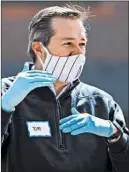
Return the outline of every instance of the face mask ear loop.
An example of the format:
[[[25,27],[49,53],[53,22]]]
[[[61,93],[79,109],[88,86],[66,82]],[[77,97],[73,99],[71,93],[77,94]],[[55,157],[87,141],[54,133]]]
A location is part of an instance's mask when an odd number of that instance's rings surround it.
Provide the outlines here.
[[[42,65],[42,68],[44,68],[43,62],[41,58],[38,56],[37,56],[39,60],[41,65]],[[47,53],[46,52],[47,50],[41,41],[40,43],[43,47],[45,51],[44,55],[45,53],[45,56],[47,56]],[[46,57],[45,58],[46,60]]]
[[[40,43],[42,47],[43,46],[45,53],[45,60],[50,54],[48,50],[41,41]]]
[[[38,56],[37,56],[39,60],[42,67],[43,69],[43,63],[42,59]]]

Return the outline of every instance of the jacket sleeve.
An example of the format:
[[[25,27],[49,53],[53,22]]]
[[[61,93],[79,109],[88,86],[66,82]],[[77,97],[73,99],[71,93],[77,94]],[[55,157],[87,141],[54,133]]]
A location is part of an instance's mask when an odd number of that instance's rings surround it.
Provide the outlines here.
[[[112,166],[115,172],[128,172],[129,170],[129,135],[128,135],[129,133],[127,128],[126,125],[123,113],[119,105],[113,100],[110,103],[110,109],[109,118],[121,132],[121,136],[119,140],[113,143],[109,143],[108,149],[110,160],[111,158]]]
[[[9,135],[10,137],[9,131],[11,123],[11,119],[13,114],[13,112],[9,113],[5,112],[1,107],[1,138],[2,136],[1,141],[2,141],[1,146],[1,156],[2,162],[5,158],[7,153],[7,151],[9,140]],[[2,85],[1,90],[2,96],[1,94],[1,98],[11,85],[14,79],[14,77],[9,77],[11,78],[6,78],[2,79],[1,84]]]

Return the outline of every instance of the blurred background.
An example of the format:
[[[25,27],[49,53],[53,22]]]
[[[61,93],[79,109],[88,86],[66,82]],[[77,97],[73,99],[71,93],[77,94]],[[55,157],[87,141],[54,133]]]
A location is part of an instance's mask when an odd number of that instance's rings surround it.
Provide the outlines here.
[[[128,106],[128,2],[89,2],[72,2],[72,4],[76,4],[81,5],[85,7],[91,6],[92,11],[95,16],[90,22],[91,29],[88,33],[87,60],[81,79],[84,82],[98,87],[106,91],[113,96],[123,109],[128,127],[129,127]],[[33,15],[40,10],[46,7],[56,5],[63,5],[69,3],[69,2],[60,1],[56,2],[45,2],[1,2],[2,6],[2,54],[2,77],[5,77],[15,75],[22,70],[25,61],[31,61],[31,58],[27,55],[28,33],[27,31],[28,25]]]

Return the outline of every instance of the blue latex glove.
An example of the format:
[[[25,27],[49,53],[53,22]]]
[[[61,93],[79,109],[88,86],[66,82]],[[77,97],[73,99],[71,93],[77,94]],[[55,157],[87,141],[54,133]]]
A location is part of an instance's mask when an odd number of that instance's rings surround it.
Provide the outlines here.
[[[71,133],[71,135],[77,135],[83,133],[92,133],[100,136],[109,137],[113,134],[113,131],[114,127],[111,121],[107,120],[104,120],[97,117],[91,115],[87,113],[80,114],[75,108],[72,108],[71,110],[73,115],[69,116],[64,118],[59,121],[60,125],[60,130],[65,133]]]
[[[44,87],[49,86],[57,80],[49,73],[45,71],[35,70],[29,70],[29,64],[25,62],[23,71],[21,72],[17,75],[15,80],[9,88],[2,97],[2,109],[6,111],[7,112],[11,112],[15,110],[15,106],[16,106],[26,97],[29,92],[36,88],[40,87]]]

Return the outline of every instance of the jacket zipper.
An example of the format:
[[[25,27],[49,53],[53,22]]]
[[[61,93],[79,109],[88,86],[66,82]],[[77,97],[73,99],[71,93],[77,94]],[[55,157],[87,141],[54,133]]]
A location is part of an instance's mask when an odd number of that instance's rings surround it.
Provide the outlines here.
[[[57,123],[57,128],[58,142],[58,148],[61,149],[65,149],[64,139],[61,131],[59,128],[59,120],[61,119],[60,110],[60,106],[61,108],[59,100],[55,101],[57,102],[57,111],[56,115]]]
[[[64,136],[63,137],[62,133],[59,128],[59,120],[61,119],[60,110],[61,106],[59,101],[57,98],[56,102],[56,106],[55,104],[56,108],[56,112],[55,116],[56,122],[57,133],[58,139],[58,148],[63,150],[64,148],[65,150]],[[75,85],[71,87],[69,91],[71,90],[80,83],[79,80],[74,84]],[[55,95],[52,90],[53,96],[55,100]],[[68,93],[67,95],[65,91],[65,93],[68,97]]]

